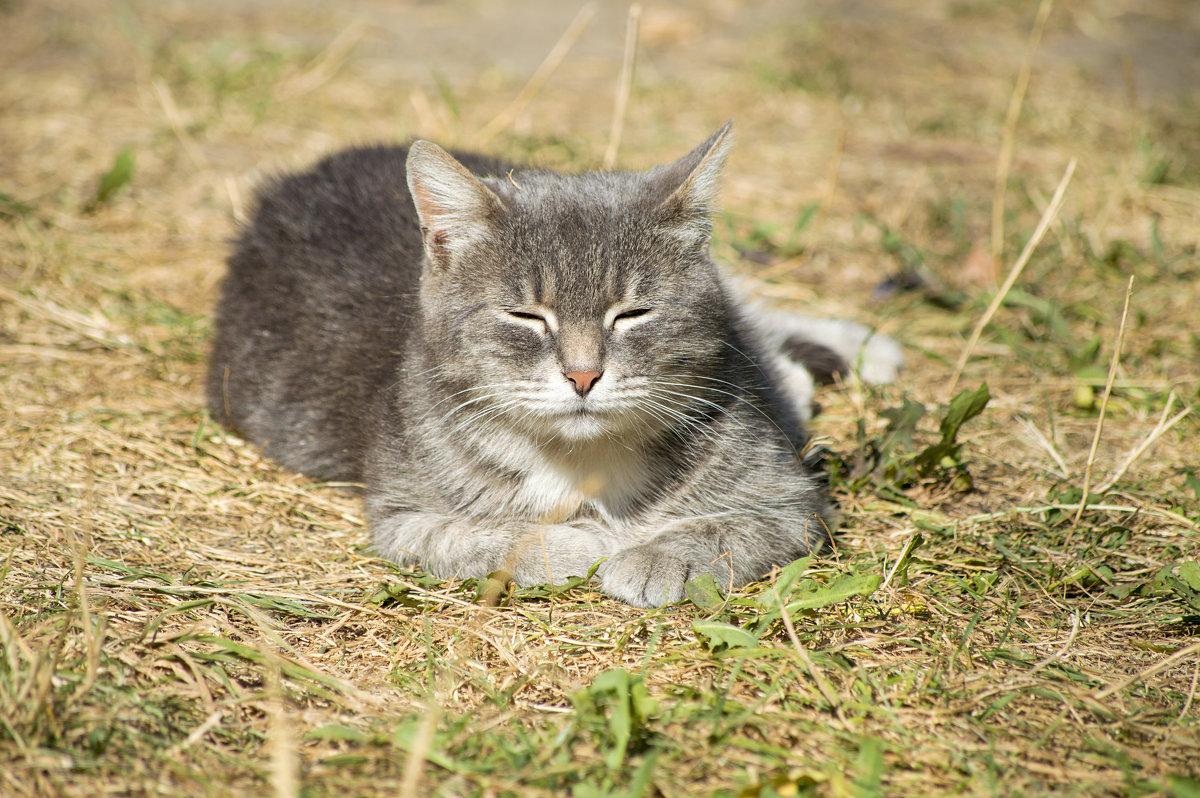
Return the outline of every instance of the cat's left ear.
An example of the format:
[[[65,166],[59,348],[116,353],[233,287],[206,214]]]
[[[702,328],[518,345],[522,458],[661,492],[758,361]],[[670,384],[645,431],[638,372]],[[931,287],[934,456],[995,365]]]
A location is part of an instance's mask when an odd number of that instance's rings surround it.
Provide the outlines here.
[[[700,145],[675,163],[652,170],[649,174],[650,179],[656,181],[663,198],[658,204],[659,212],[666,223],[706,243],[711,234],[712,225],[711,220],[719,187],[720,174],[732,146],[732,119]]]

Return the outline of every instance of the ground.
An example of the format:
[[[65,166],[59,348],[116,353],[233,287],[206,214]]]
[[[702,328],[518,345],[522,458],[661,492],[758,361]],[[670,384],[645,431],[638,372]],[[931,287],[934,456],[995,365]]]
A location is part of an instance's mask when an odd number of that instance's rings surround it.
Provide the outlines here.
[[[710,0],[643,8],[626,114],[613,124],[628,21],[624,4],[432,2],[329,4],[300,0],[192,3],[0,0],[0,793],[15,795],[563,795],[1200,794],[1200,473],[1200,321],[1200,7],[1189,0],[1019,2]],[[827,448],[841,519],[835,550],[726,598],[697,585],[692,601],[648,613],[616,603],[580,584],[505,593],[501,586],[434,582],[371,557],[356,497],[285,472],[207,420],[201,394],[212,303],[228,247],[261,179],[347,144],[421,137],[567,169],[599,168],[617,131],[616,164],[637,169],[680,156],[732,116],[738,144],[725,176],[715,255],[781,306],[859,319],[901,340],[909,362],[898,385],[872,390],[850,383],[822,390],[814,431]]]

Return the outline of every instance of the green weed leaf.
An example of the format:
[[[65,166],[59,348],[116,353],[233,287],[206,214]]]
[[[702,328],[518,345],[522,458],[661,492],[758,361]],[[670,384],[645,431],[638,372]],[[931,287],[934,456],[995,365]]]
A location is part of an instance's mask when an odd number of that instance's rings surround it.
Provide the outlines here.
[[[117,191],[132,181],[135,165],[133,154],[131,148],[125,147],[115,157],[110,169],[101,176],[96,195],[90,207],[94,208],[108,203]]]
[[[800,611],[817,609],[844,601],[852,597],[868,595],[876,590],[882,581],[882,577],[874,574],[847,574],[836,577],[826,584],[811,578],[802,577],[812,558],[804,558],[794,562],[782,570],[773,585],[756,597],[756,602],[763,612],[754,625],[756,634],[762,634],[779,618],[784,607],[790,616]]]
[[[391,735],[391,743],[397,747],[410,752],[419,745],[417,741],[423,719],[419,716],[411,716],[402,720],[395,728]],[[425,759],[432,764],[452,772],[461,769],[455,761],[440,749],[440,742],[435,736],[435,742],[424,750]]]
[[[1197,477],[1195,470],[1188,469],[1185,474],[1185,484],[1193,493],[1197,500],[1200,500],[1200,478]]]
[[[340,724],[327,724],[311,730],[303,736],[308,739],[361,743],[371,739],[370,735],[358,729]]]
[[[921,403],[912,400],[905,396],[900,406],[880,411],[881,416],[888,419],[888,425],[887,429],[888,439],[884,449],[890,448],[892,444],[898,444],[906,450],[911,450],[915,447],[913,436],[916,431],[918,422],[924,417],[926,411]]]
[[[760,607],[769,611],[779,609],[780,601],[788,595],[812,562],[812,557],[803,557],[792,562],[781,570],[770,588],[762,592],[757,598],[757,602]]]
[[[688,597],[696,607],[702,610],[715,610],[724,604],[725,598],[714,576],[706,572],[685,583],[685,590]]]
[[[1169,566],[1160,570],[1157,576],[1157,581],[1159,581],[1193,610],[1200,612],[1200,565],[1195,562],[1187,561],[1173,568]]]
[[[991,398],[986,383],[974,391],[964,390],[953,398],[945,415],[940,424],[941,440],[918,454],[914,461],[917,472],[921,477],[926,477],[943,467],[952,468],[959,465],[958,460],[961,445],[956,439],[963,424],[980,414]]]
[[[1169,792],[1172,798],[1200,798],[1200,781],[1195,780],[1183,775],[1170,775],[1168,779]]]
[[[827,584],[814,589],[797,591],[787,602],[789,612],[801,609],[815,609],[839,603],[853,597],[870,595],[878,588],[882,581],[882,577],[876,574],[848,574],[836,578]]]
[[[758,640],[756,636],[746,629],[722,621],[712,620],[695,620],[692,625],[694,631],[706,640],[710,649],[716,649],[723,646],[729,649],[753,648],[758,646]]]
[[[395,583],[383,583],[366,599],[366,603],[375,606],[400,606],[410,608],[419,608],[423,606],[421,602],[411,596],[412,589],[406,585]]]
[[[940,425],[943,443],[954,443],[962,425],[982,412],[990,399],[990,395],[986,382],[974,391],[965,390],[961,392],[952,399],[947,412]]]
[[[961,446],[957,438],[963,425],[981,413],[991,398],[987,385],[983,384],[977,389],[963,391],[953,398],[940,422],[941,439],[921,450],[917,450],[915,439],[926,410],[921,404],[905,397],[901,405],[882,411],[880,415],[888,420],[887,430],[880,436],[869,435],[863,422],[859,421],[857,429],[857,450],[853,460],[831,461],[831,484],[847,484],[852,489],[871,488],[879,496],[893,502],[910,506],[917,506],[901,491],[917,481],[942,472],[951,487],[960,491],[969,489],[972,484],[970,475],[960,460]]]
[[[883,796],[881,782],[884,769],[882,740],[868,736],[862,740],[856,765],[856,775],[854,782],[860,796]]]
[[[604,761],[610,769],[615,770],[620,766],[631,748],[641,750],[649,733],[646,725],[649,717],[657,711],[657,703],[649,698],[642,677],[632,675],[623,669],[617,668],[600,673],[588,687],[576,694],[573,699],[580,724],[590,726],[597,732],[599,748],[604,751]]]
[[[1189,561],[1179,564],[1177,571],[1179,576],[1193,591],[1200,591],[1200,562]]]

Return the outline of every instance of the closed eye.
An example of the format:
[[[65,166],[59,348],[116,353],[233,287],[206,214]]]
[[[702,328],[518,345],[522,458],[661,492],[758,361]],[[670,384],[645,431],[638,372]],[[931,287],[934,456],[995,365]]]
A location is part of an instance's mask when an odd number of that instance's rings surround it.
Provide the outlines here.
[[[637,308],[623,311],[614,317],[614,321],[627,320],[643,316],[651,312],[651,308]]]
[[[506,310],[506,315],[514,321],[535,330],[544,335],[552,333],[556,330],[556,320],[550,311],[541,312],[524,310]]]
[[[640,308],[636,307],[620,311],[612,316],[608,326],[615,331],[627,329],[639,323],[649,317],[653,314],[653,308]]]

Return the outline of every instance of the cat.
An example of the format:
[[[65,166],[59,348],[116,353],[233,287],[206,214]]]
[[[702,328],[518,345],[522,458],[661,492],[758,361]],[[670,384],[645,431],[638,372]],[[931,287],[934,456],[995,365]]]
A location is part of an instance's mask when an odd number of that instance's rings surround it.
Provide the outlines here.
[[[274,180],[260,191],[252,222],[239,234],[220,293],[207,391],[210,414],[283,465],[318,479],[364,483],[365,514],[376,553],[443,578],[479,578],[501,570],[521,585],[556,582],[591,570],[604,593],[639,607],[681,601],[687,581],[707,572],[727,590],[742,586],[829,542],[830,505],[805,434],[815,380],[848,373],[855,362],[872,381],[890,381],[902,362],[896,342],[851,323],[808,319],[755,307],[741,298],[708,255],[715,192],[732,139],[728,123],[681,160],[641,172],[554,173],[472,154],[452,155],[430,142],[355,148],[325,158],[308,171]]]

